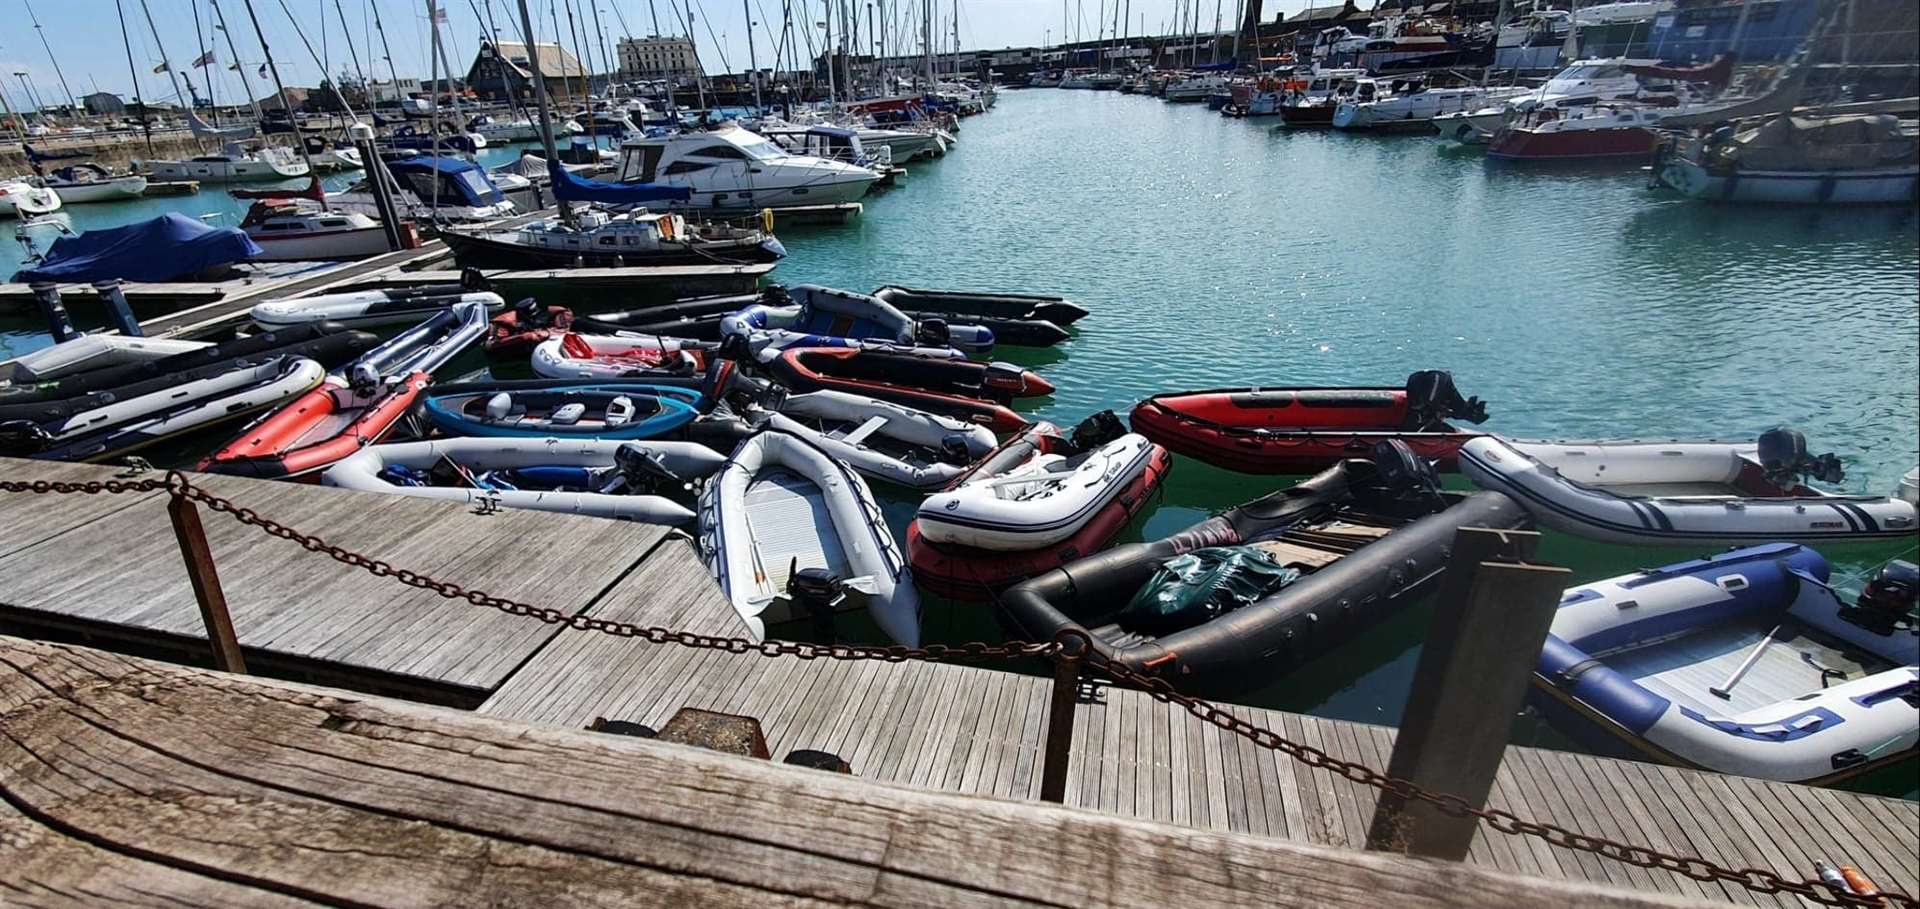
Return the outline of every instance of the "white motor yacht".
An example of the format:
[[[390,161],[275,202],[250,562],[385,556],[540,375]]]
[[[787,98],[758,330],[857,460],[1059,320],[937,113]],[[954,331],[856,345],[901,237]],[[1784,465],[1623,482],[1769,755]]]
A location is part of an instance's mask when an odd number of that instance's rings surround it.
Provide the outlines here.
[[[41,186],[36,186],[25,180],[0,180],[0,217],[26,217],[50,213],[59,209],[63,200],[54,190]]]
[[[735,210],[839,204],[859,200],[880,177],[875,171],[857,165],[788,153],[768,140],[729,121],[710,131],[682,133],[668,137],[631,139],[622,143],[619,182],[653,183],[686,188],[692,192],[687,208]]]
[[[221,183],[286,180],[308,176],[309,168],[292,149],[281,147],[262,147],[250,150],[238,143],[228,143],[219,154],[197,156],[186,160],[144,162],[145,173],[152,179],[162,181],[198,181],[204,183]]]
[[[1487,87],[1470,86],[1451,88],[1422,88],[1371,101],[1343,103],[1336,109],[1332,123],[1335,128],[1354,130],[1365,129],[1426,128],[1439,116],[1479,109],[1530,93],[1531,89],[1519,86]]]
[[[358,259],[383,254],[391,250],[384,227],[372,217],[359,211],[325,210],[313,203],[287,198],[257,200],[249,209],[240,226],[263,251],[254,261],[338,261]]]
[[[1167,102],[1189,102],[1204,101],[1213,94],[1228,91],[1229,85],[1227,77],[1217,74],[1202,74],[1189,77],[1167,85],[1164,97]]]

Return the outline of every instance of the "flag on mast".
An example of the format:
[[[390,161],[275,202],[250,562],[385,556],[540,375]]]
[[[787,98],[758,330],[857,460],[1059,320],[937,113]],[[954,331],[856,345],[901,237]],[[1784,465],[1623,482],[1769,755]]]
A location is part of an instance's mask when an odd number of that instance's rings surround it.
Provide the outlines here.
[[[209,50],[193,61],[192,67],[197,68],[203,68],[216,62],[215,52]]]

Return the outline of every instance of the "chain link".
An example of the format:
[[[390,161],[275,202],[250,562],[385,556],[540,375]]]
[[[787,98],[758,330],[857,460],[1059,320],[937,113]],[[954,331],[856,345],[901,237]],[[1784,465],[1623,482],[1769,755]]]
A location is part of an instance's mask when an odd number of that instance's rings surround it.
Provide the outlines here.
[[[1729,869],[1702,857],[1671,854],[1520,817],[1503,809],[1477,807],[1456,795],[1431,792],[1411,782],[1288,739],[1270,729],[1242,720],[1208,701],[1178,692],[1165,678],[1135,671],[1106,657],[1083,642],[1070,647],[1061,642],[929,644],[918,647],[747,640],[602,619],[500,597],[401,568],[293,529],[195,485],[180,471],[169,471],[163,479],[87,481],[0,481],[0,491],[37,494],[119,494],[165,490],[172,496],[196,501],[243,524],[374,575],[478,606],[567,628],[737,654],[757,653],[766,657],[789,656],[804,660],[959,661],[1053,657],[1081,664],[1122,683],[1137,687],[1161,702],[1178,706],[1197,718],[1299,762],[1409,802],[1423,802],[1450,816],[1474,818],[1500,833],[1537,838],[1555,847],[1594,854],[1637,867],[1662,869],[1703,882],[1727,882],[1757,893],[1786,893],[1826,905],[1850,907],[1895,906],[1920,909],[1920,900],[1898,892],[1865,898],[1818,879],[1794,881],[1764,869]]]

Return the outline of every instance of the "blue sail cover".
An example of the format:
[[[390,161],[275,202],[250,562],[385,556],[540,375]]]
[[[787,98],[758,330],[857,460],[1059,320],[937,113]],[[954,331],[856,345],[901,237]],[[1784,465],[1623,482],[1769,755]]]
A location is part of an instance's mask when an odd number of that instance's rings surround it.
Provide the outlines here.
[[[692,194],[689,188],[637,182],[603,182],[586,180],[565,169],[559,162],[549,162],[548,169],[553,194],[558,199],[571,202],[593,202],[615,205],[635,205],[658,201],[687,201]]]
[[[113,278],[132,281],[161,282],[197,273],[208,268],[253,258],[264,251],[243,232],[234,228],[216,227],[174,212],[150,220],[122,227],[90,230],[76,236],[62,236],[54,242],[42,264],[15,273],[13,282],[85,283]]]

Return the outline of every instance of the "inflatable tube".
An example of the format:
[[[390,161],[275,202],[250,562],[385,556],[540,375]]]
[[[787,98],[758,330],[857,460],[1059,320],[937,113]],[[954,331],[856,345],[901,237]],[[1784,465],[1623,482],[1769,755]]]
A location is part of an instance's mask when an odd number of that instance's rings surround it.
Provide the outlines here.
[[[583,383],[532,390],[501,390],[478,383],[459,389],[437,389],[427,395],[424,412],[428,420],[443,433],[456,436],[596,438],[634,440],[653,438],[678,430],[696,418],[700,392],[662,385],[601,385]]]
[[[707,365],[712,346],[656,336],[632,334],[614,336],[581,334],[569,332],[535,345],[531,361],[535,373],[550,378],[597,379],[695,375]]]
[[[888,285],[875,290],[872,296],[902,310],[919,310],[949,312],[988,317],[1047,321],[1059,326],[1070,325],[1088,314],[1088,310],[1080,305],[1056,296],[1010,293],[981,293],[919,289]]]
[[[1100,655],[1135,671],[1171,678],[1183,692],[1224,697],[1268,684],[1421,598],[1443,571],[1455,534],[1461,527],[1522,528],[1528,525],[1525,511],[1503,495],[1482,492],[1460,499],[1442,511],[1403,524],[1375,526],[1376,538],[1342,555],[1343,547],[1319,550],[1323,566],[1251,604],[1185,630],[1157,636],[1110,624],[1113,617],[1175,552],[1156,543],[1128,544],[1081,558],[1012,587],[995,601],[1011,633],[1030,640],[1051,640],[1061,629],[1076,629],[1088,635]],[[1288,543],[1281,526],[1267,532]],[[1311,538],[1298,548],[1313,551]]]
[[[171,355],[63,376],[28,384],[0,385],[0,419],[27,418],[31,410],[15,411],[13,406],[71,399],[104,391],[123,398],[208,378],[276,356],[300,356],[331,367],[360,355],[379,342],[372,334],[348,330],[336,323],[314,323],[200,346]]]
[[[724,455],[691,442],[594,440],[546,438],[445,438],[419,442],[368,446],[329,467],[322,476],[323,484],[347,489],[459,502],[479,507],[499,507],[576,514],[677,526],[692,526],[695,512],[673,499],[655,494],[613,494],[578,490],[477,489],[470,486],[407,485],[393,481],[396,466],[421,474],[450,461],[476,477],[492,471],[540,468],[584,468],[609,478],[618,471],[617,454],[622,448],[655,458],[666,470],[689,482],[709,476],[725,463]]]
[[[1014,397],[1050,394],[1054,387],[1033,372],[1009,365],[922,357],[863,350],[809,348],[788,350],[763,364],[774,379],[796,392],[836,390],[893,401],[934,413],[982,424],[998,432],[1014,432],[1027,422],[1004,405]]]
[[[250,309],[249,318],[262,328],[275,329],[312,322],[331,321],[354,327],[415,324],[441,310],[465,303],[482,303],[492,312],[505,308],[505,300],[496,294],[443,287],[424,287],[409,289],[365,291],[261,302]]]
[[[1396,438],[1443,471],[1455,470],[1459,446],[1480,434],[1460,430],[1447,421],[1455,417],[1477,421],[1485,418],[1485,408],[1475,399],[1461,399],[1444,373],[1430,371],[1414,374],[1406,388],[1237,388],[1156,395],[1137,404],[1129,418],[1134,430],[1176,452],[1225,469],[1251,474],[1303,474],[1322,470],[1346,458],[1365,456],[1378,442]]]
[[[516,359],[529,356],[538,344],[568,332],[574,323],[574,314],[565,307],[545,307],[530,298],[493,317],[483,346],[488,355],[504,359]]]
[[[767,625],[808,617],[795,602],[791,581],[795,570],[820,569],[834,576],[847,592],[844,602],[864,601],[875,622],[896,644],[919,646],[920,602],[911,577],[868,486],[850,467],[800,437],[765,430],[743,441],[701,494],[699,543],[702,557],[756,640],[765,640]]]
[[[73,414],[70,418],[45,424],[0,424],[0,450],[15,450],[35,458],[54,460],[96,461],[132,452],[160,441],[246,417],[277,406],[317,386],[325,376],[324,366],[306,358],[282,356],[248,367],[228,370],[217,376],[157,390]]]
[[[1920,688],[1920,637],[1899,629],[1880,635],[1842,619],[1844,608],[1828,584],[1829,564],[1815,552],[1798,545],[1774,542],[1570,588],[1561,601],[1534,676],[1534,698],[1558,725],[1569,721],[1593,727],[1668,763],[1743,776],[1803,783],[1826,783],[1895,761],[1910,759],[1920,745],[1920,713],[1912,694]],[[1833,682],[1811,651],[1820,646],[1875,655],[1892,666]]]
[[[953,418],[938,416],[895,403],[834,391],[821,391],[787,397],[775,411],[759,417],[767,427],[801,437],[869,477],[914,489],[931,489],[946,485],[995,448],[996,440],[991,430]]]
[[[721,321],[734,312],[757,301],[757,296],[737,296],[701,298],[671,305],[618,313],[576,317],[575,330],[601,334],[633,332],[704,341],[722,340]],[[1071,335],[1058,325],[1041,319],[998,318],[953,312],[902,309],[904,313],[918,323],[937,320],[947,324],[950,334],[960,339],[960,346],[983,346],[988,343],[1032,347],[1050,347],[1067,340]]]
[[[211,342],[164,338],[129,337],[116,334],[87,334],[67,341],[21,355],[0,368],[0,388],[19,385],[30,385],[93,371],[144,363],[213,346]]]
[[[1913,504],[1893,497],[1833,495],[1802,485],[1784,490],[1766,480],[1755,445],[1734,443],[1577,443],[1513,442],[1487,436],[1467,442],[1461,449],[1460,468],[1477,486],[1502,492],[1521,502],[1546,527],[1598,540],[1631,545],[1734,545],[1764,541],[1815,541],[1911,540],[1920,521]]]
[[[924,348],[923,352],[951,350],[980,355],[992,351],[993,333],[977,326],[940,324],[936,333],[901,311],[870,296],[811,285],[799,285],[789,289],[769,289],[762,300],[722,317],[719,328],[722,336],[738,336],[749,340],[756,351],[767,346],[767,339],[779,339],[778,348],[804,347],[868,346],[859,342],[877,342],[911,348]]]
[[[1095,449],[1070,455],[1040,454],[1011,470],[994,475],[976,475],[956,488],[927,498],[916,512],[920,537],[930,543],[1007,552],[1021,552],[1050,547],[1068,538],[1143,474],[1163,450],[1138,434],[1128,433]]]

